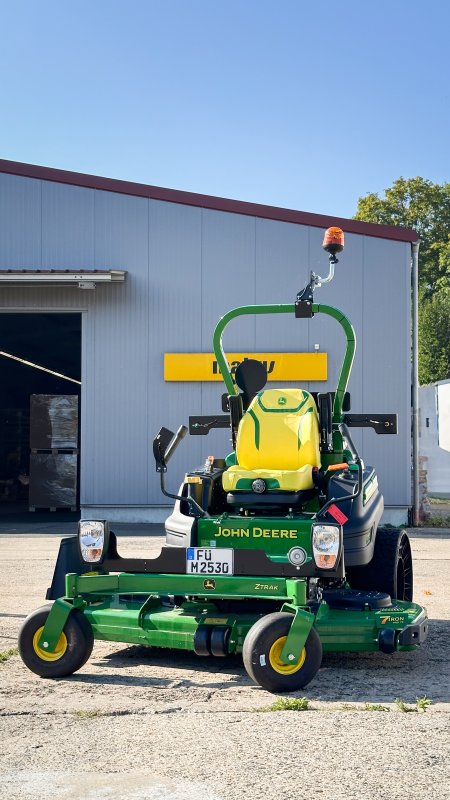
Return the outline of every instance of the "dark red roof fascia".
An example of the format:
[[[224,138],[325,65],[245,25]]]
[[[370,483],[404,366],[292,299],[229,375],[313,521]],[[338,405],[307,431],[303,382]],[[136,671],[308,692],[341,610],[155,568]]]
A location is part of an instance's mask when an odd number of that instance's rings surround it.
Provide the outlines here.
[[[94,189],[113,192],[222,211],[324,228],[334,225],[340,226],[345,232],[407,242],[417,241],[419,237],[416,231],[412,229],[378,224],[331,216],[299,211],[242,201],[228,199],[114,179],[0,159],[0,172]]]

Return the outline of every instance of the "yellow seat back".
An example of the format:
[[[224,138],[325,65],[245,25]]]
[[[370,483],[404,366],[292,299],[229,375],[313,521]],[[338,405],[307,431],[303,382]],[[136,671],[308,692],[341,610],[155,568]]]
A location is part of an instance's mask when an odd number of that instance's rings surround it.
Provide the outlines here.
[[[237,437],[236,450],[237,463],[245,469],[253,470],[258,468],[280,470],[297,470],[305,465],[320,466],[319,435],[319,428],[317,410],[313,397],[305,390],[291,388],[289,389],[270,389],[259,392],[254,398],[240,423]]]

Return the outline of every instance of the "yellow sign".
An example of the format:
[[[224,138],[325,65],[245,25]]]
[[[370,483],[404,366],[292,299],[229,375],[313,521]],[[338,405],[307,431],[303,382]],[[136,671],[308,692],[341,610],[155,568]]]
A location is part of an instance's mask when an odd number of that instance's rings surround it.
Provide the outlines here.
[[[246,359],[255,359],[261,361],[266,367],[268,374],[268,381],[327,381],[327,353],[313,353],[232,353],[227,355],[228,361],[232,375],[239,364]],[[219,368],[214,355],[207,353],[165,353],[164,358],[164,381],[218,381],[222,380]]]

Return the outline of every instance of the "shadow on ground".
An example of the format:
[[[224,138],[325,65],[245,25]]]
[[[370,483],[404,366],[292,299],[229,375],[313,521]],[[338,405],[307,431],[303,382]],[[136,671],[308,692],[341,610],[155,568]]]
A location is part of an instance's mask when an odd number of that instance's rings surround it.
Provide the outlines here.
[[[305,695],[312,701],[387,703],[399,698],[408,701],[427,695],[435,702],[450,702],[450,622],[446,620],[430,620],[429,638],[418,650],[387,655],[380,653],[325,653],[319,673],[307,688],[294,694]],[[262,691],[251,682],[243,666],[241,656],[232,655],[225,659],[199,657],[189,652],[166,650],[141,646],[130,646],[98,660],[93,659],[93,664],[102,670],[98,673],[82,672],[67,679],[81,684],[167,688],[233,691],[236,687],[253,689],[252,695]],[[155,669],[155,674],[143,676],[130,674],[134,662],[139,669],[143,666]],[[176,677],[158,677],[158,671],[169,667],[177,673]],[[193,671],[199,674],[199,681],[192,679]],[[228,693],[231,711],[231,699]]]

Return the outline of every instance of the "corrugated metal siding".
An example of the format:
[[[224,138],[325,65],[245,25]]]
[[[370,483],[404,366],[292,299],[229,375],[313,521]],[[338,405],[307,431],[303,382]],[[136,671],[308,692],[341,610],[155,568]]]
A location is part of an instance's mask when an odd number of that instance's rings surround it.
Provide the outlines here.
[[[182,424],[187,425],[190,409],[201,409],[201,385],[193,383],[183,384],[165,383],[163,379],[163,352],[198,352],[201,348],[201,209],[155,201],[149,201],[150,280],[149,284],[150,312],[148,342],[148,372],[146,378],[149,396],[149,437],[146,445],[150,466],[148,502],[159,504],[167,502],[160,491],[151,449],[151,440],[162,425],[174,431]],[[169,490],[178,490],[179,483],[185,471],[200,461],[201,448],[198,439],[193,438],[184,441],[173,458],[167,482]]]
[[[7,266],[18,268],[37,268],[41,267],[42,251],[42,213],[41,194],[42,190],[40,181],[8,175],[0,174],[0,244],[1,262]]]
[[[42,268],[84,269],[92,268],[94,257],[94,202],[95,194],[94,190],[73,187],[42,181]]]
[[[163,383],[163,352],[211,352],[212,331],[219,317],[232,306],[257,302],[293,302],[297,291],[305,285],[311,268],[323,275],[327,270],[327,259],[321,248],[322,230],[298,225],[0,174],[0,267],[119,268],[129,270],[125,284],[83,291],[76,288],[0,288],[0,310],[83,310],[82,437],[81,500],[84,505],[141,506],[163,504],[151,454],[151,439],[162,424],[174,430],[192,414],[220,412],[221,384]],[[409,244],[348,234],[334,282],[317,291],[316,300],[338,306],[350,317],[357,331],[358,348],[350,386],[353,412],[398,412],[400,420],[400,436],[379,438],[372,430],[354,432],[366,462],[376,464],[387,504],[407,506],[410,502]],[[319,316],[306,323],[282,316],[236,320],[225,335],[225,348],[271,351],[313,350],[316,342],[329,354],[329,389],[335,386],[345,343],[334,321]],[[229,434],[223,430],[185,441],[172,461],[168,482],[175,489],[184,470],[200,462],[211,452],[218,456],[230,450]],[[321,383],[310,384],[310,390],[325,388]]]
[[[142,444],[148,440],[148,401],[146,381],[148,358],[147,348],[149,307],[148,215],[147,201],[132,197],[120,197],[104,192],[95,192],[95,253],[94,268],[117,268],[126,262],[129,273],[124,285],[99,287],[95,291],[95,308],[87,315],[90,335],[95,344],[91,368],[88,373],[84,390],[84,401],[88,411],[84,441],[88,443],[88,462],[84,453],[83,503],[96,504],[99,498],[110,497],[107,502],[119,505],[146,503],[148,479],[147,454]]]
[[[216,211],[202,210],[202,265],[201,282],[202,352],[212,352],[212,333],[220,317],[233,306],[254,303],[255,293],[255,219]],[[253,350],[255,345],[254,322],[250,317],[244,317],[234,321],[224,338],[225,347],[229,350]],[[219,457],[231,451],[229,430],[214,430],[206,437],[199,437],[204,459],[209,453]],[[221,396],[225,389],[222,383],[202,383],[202,414],[221,412]]]
[[[375,464],[379,473],[379,482],[388,505],[411,504],[411,417],[410,303],[410,248],[400,243],[366,238],[364,242],[364,307],[362,337],[363,344],[360,357],[363,368],[363,390],[361,410],[398,413],[399,419],[399,436],[378,436],[370,430],[364,431],[364,456],[367,462]]]

